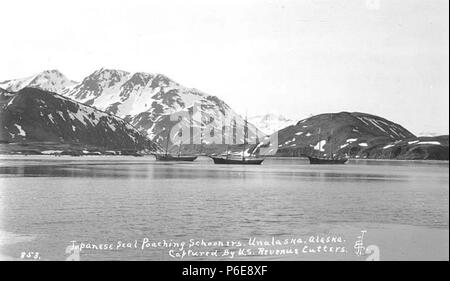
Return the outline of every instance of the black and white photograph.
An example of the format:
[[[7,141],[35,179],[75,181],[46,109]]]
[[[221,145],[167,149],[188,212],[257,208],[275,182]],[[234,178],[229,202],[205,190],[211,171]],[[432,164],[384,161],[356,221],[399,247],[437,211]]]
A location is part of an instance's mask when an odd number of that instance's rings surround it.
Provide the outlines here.
[[[0,261],[149,261],[194,263],[176,272],[179,276],[216,279],[228,276],[262,276],[271,270],[270,265],[196,268],[195,261],[220,263],[330,261],[449,261],[449,2],[445,0],[66,0],[17,0],[1,2],[0,28]]]

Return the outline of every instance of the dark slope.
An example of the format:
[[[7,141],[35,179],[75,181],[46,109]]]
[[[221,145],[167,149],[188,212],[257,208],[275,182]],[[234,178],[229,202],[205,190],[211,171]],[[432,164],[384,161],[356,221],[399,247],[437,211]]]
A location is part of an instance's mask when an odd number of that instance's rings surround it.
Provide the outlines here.
[[[43,142],[66,144],[81,146],[91,146],[103,149],[122,150],[147,150],[154,151],[157,146],[132,126],[123,120],[115,116],[76,102],[57,94],[33,88],[25,88],[16,93],[1,92],[0,106],[0,139],[2,143],[16,142],[20,143]]]
[[[319,153],[328,154],[332,151],[337,155],[358,158],[393,159],[436,159],[443,160],[448,159],[448,138],[443,137],[437,138],[419,138],[400,125],[378,116],[362,113],[341,112],[317,115],[300,121],[295,125],[284,128],[278,132],[279,146],[277,155],[284,156],[295,156],[315,154]],[[319,152],[319,141],[323,151]]]

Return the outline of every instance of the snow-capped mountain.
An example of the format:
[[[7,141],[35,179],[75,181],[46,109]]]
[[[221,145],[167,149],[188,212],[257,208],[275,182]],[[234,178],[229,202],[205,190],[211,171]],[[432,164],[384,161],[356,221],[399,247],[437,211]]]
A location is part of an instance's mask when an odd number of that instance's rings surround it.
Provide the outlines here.
[[[350,148],[354,146],[366,147],[370,140],[376,139],[377,140],[382,139],[388,141],[394,141],[406,139],[415,138],[413,134],[401,126],[383,118],[365,113],[352,112],[341,112],[339,113],[330,113],[317,115],[301,120],[295,125],[284,128],[278,132],[280,148],[295,147],[310,147],[312,148],[319,147],[319,142],[322,150],[326,151],[331,149],[335,150],[339,149]]]
[[[0,142],[5,143],[30,143],[30,142],[66,144],[79,147],[90,146],[106,149],[128,150],[145,150],[156,151],[158,146],[147,138],[130,124],[115,116],[77,102],[57,94],[34,88],[25,88],[16,93],[2,92],[0,107]]]
[[[239,131],[243,131],[244,119],[231,109],[225,102],[218,98],[195,89],[185,87],[163,75],[139,72],[131,73],[125,71],[101,68],[82,80],[79,84],[72,84],[68,87],[54,87],[54,91],[76,101],[116,115],[123,118],[141,131],[146,133],[149,138],[160,143],[165,142],[170,130],[177,122],[170,119],[172,114],[177,113],[197,111],[191,126],[198,129],[194,134],[204,136],[209,133],[201,130],[214,130],[214,134],[222,132],[223,126],[231,126],[220,121],[224,115],[229,120],[236,120]],[[26,84],[32,84],[35,88],[48,89],[50,79],[33,79],[34,83],[20,80],[12,80],[0,85],[7,85],[6,90],[14,91]],[[262,134],[253,124],[249,123],[249,137],[255,139],[257,134]],[[238,143],[243,141],[243,136],[236,139]],[[201,115],[208,120],[195,117]],[[54,84],[58,85],[59,80],[62,74]],[[43,81],[42,86],[37,82]],[[184,123],[189,122],[183,119]]]
[[[61,94],[65,93],[78,83],[71,80],[57,70],[46,70],[36,75],[24,78],[2,81],[4,82],[0,82],[0,88],[12,92],[16,92],[26,87],[31,87],[53,92],[61,93]]]
[[[281,129],[294,124],[295,122],[292,120],[285,117],[281,115],[271,114],[266,114],[262,115],[259,115],[248,118],[249,122],[253,124],[264,133],[269,135]]]

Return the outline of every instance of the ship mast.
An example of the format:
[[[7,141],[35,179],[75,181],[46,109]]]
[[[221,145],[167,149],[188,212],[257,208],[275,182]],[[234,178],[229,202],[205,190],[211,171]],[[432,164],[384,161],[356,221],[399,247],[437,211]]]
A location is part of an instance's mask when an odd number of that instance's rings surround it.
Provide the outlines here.
[[[242,160],[245,161],[245,150],[247,142],[248,134],[248,127],[247,112],[246,114],[244,126],[244,145],[242,153]]]
[[[321,133],[321,127],[319,127],[318,136],[319,134],[319,156],[322,150],[322,146]]]
[[[170,130],[168,130],[167,140],[166,145],[165,155],[167,156],[168,154],[169,141],[170,137]]]
[[[180,157],[181,153],[181,148],[182,142],[180,141],[178,152],[178,157]]]
[[[233,128],[231,122],[230,125],[230,135],[229,133],[227,144],[226,159],[229,159],[229,154],[230,144],[233,133],[233,130],[234,126]]]
[[[332,127],[330,137],[330,155],[331,159],[334,159],[333,150],[334,150],[333,147],[333,143],[332,139],[333,135],[333,127]],[[331,120],[332,121],[333,116],[331,112],[330,114]],[[332,122],[330,122],[331,124],[333,126]]]

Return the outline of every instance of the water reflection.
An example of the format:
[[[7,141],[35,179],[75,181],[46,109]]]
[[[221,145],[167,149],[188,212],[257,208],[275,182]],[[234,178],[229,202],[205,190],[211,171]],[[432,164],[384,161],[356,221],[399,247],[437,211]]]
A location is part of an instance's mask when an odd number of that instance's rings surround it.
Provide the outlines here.
[[[23,177],[69,177],[75,178],[79,177],[100,178],[143,178],[147,177],[147,173],[142,173],[142,170],[139,170],[132,166],[125,166],[119,167],[111,165],[110,167],[101,167],[94,165],[46,165],[42,166],[28,165],[23,166],[16,166],[0,167],[0,175]]]
[[[60,163],[60,161],[47,161],[45,163],[24,161],[22,164],[12,160],[10,164],[4,162],[0,169],[0,176],[7,177],[51,177],[74,178],[119,178],[128,179],[132,178],[141,179],[210,179],[218,178],[231,179],[255,179],[268,177],[275,178],[281,177],[296,180],[345,181],[385,181],[389,180],[400,181],[408,180],[410,176],[406,174],[386,173],[385,169],[378,173],[367,169],[363,170],[359,169],[357,165],[336,166],[311,166],[304,163],[299,165],[299,161],[287,160],[278,161],[272,160],[261,166],[246,166],[214,165],[204,160],[192,163],[164,163],[149,161],[124,163],[120,161],[104,162],[99,161],[87,162]],[[375,161],[376,163],[367,162],[372,166],[385,166],[386,162]],[[364,166],[367,164],[359,164]]]

